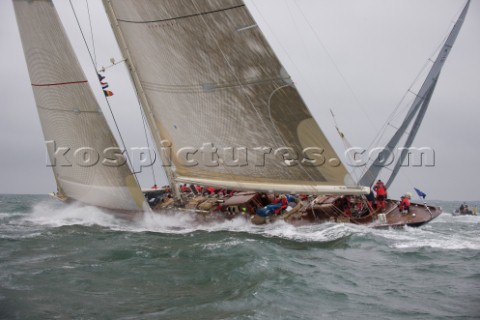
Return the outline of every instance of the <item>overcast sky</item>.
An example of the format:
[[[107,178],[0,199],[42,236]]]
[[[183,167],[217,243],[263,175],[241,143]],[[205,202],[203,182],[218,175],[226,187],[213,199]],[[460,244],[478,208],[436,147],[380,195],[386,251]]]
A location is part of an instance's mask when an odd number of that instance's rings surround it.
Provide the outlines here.
[[[422,69],[448,34],[455,19],[465,4],[465,0],[246,0],[247,4],[270,43],[292,77],[310,109],[339,154],[344,152],[344,145],[336,133],[329,109],[333,109],[338,123],[352,145],[367,148],[374,139],[390,114],[400,102]],[[442,73],[425,120],[413,146],[434,148],[436,156],[435,167],[402,169],[390,191],[392,198],[417,187],[427,193],[429,199],[460,200],[480,200],[479,178],[480,132],[480,0],[473,0],[466,21]],[[0,5],[0,193],[47,193],[56,189],[51,169],[46,167],[46,152],[11,1],[1,0]],[[136,99],[123,65],[108,70],[107,80],[115,94],[110,100],[128,147],[145,145],[142,123]],[[95,47],[99,65],[108,65],[111,57],[122,59],[100,1],[88,0],[92,13]],[[68,2],[54,1],[74,47],[91,83],[96,83],[94,71]],[[85,0],[73,0],[83,27],[91,43]],[[146,172],[139,177],[144,188],[152,184],[151,172]],[[99,86],[94,89],[103,109],[105,105]],[[157,179],[162,179],[161,170],[157,168]]]

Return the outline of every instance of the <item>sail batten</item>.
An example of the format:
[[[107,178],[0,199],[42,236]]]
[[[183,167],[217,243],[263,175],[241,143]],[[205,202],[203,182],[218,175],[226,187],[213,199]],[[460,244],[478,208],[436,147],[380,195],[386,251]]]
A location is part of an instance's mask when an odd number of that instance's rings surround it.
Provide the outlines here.
[[[89,205],[118,210],[137,211],[147,208],[143,195],[118,146],[77,59],[52,1],[48,0],[39,1],[13,0],[13,3],[37,108],[50,159],[50,166],[52,167],[60,196],[76,200]]]
[[[141,0],[104,0],[104,4],[123,53],[127,59],[136,88],[149,122],[158,149],[164,149],[166,141],[172,166],[168,168],[171,181],[178,181],[177,177],[218,185],[228,181],[239,184],[249,181],[254,189],[255,184],[285,185],[293,181],[302,185],[344,187],[348,173],[315,121],[286,71],[259,29],[245,26],[257,26],[242,0],[157,1]]]

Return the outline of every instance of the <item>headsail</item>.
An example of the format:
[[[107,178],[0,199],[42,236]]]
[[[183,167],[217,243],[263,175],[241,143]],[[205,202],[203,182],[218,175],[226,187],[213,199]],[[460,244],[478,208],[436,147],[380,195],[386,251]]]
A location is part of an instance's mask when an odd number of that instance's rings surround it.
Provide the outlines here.
[[[62,195],[87,204],[113,209],[126,210],[142,210],[145,202],[143,195],[136,181],[123,157],[94,96],[69,42],[55,8],[51,0],[13,0],[16,15],[31,81],[44,135],[51,148],[50,157],[59,191]]]
[[[171,178],[176,182],[187,182],[238,189],[289,191],[311,193],[334,193],[349,194],[364,193],[367,189],[348,184],[348,173],[308,110],[289,76],[275,55],[242,0],[157,0],[104,0],[104,4],[123,53],[130,67],[132,76],[159,150],[171,145],[168,150],[173,164]]]
[[[398,146],[401,139],[406,133],[406,132],[411,125],[411,129],[407,136],[405,143],[387,182],[387,187],[389,187],[397,175],[404,161],[408,154],[408,148],[410,148],[422,122],[427,110],[442,69],[447,58],[460,31],[468,11],[470,0],[468,0],[463,10],[439,53],[432,67],[411,106],[403,122],[399,128],[395,133],[386,146],[386,150],[392,154]],[[381,163],[382,161],[379,156],[373,163],[361,178],[359,183],[363,185],[372,185],[378,176],[383,167]]]

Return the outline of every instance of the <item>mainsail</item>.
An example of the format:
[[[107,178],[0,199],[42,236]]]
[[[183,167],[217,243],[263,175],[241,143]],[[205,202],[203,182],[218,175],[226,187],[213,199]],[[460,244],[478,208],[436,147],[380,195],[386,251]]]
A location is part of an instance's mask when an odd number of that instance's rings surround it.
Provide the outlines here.
[[[145,199],[136,181],[124,159],[101,111],[69,42],[55,8],[51,0],[13,0],[16,15],[33,90],[41,123],[45,138],[52,150],[49,154],[60,195],[88,204],[111,209],[126,210],[143,210]]]
[[[411,125],[411,129],[408,134],[401,152],[387,181],[387,188],[391,185],[398,173],[405,159],[408,155],[408,148],[410,148],[423,120],[427,110],[442,69],[464,22],[470,4],[470,0],[468,0],[457,21],[440,51],[423,84],[415,98],[404,120],[399,128],[387,144],[385,148],[387,153],[393,154],[394,151],[398,146],[401,139],[406,133]],[[362,177],[359,183],[363,185],[372,185],[379,174],[384,167],[382,164],[385,154],[379,156],[372,164]]]
[[[127,60],[136,89],[148,119],[158,150],[170,156],[172,166],[166,168],[172,183],[184,182],[238,189],[308,193],[355,194],[368,192],[368,189],[351,184],[348,173],[308,110],[289,76],[277,58],[243,2],[239,0],[104,0],[104,4],[123,54]]]

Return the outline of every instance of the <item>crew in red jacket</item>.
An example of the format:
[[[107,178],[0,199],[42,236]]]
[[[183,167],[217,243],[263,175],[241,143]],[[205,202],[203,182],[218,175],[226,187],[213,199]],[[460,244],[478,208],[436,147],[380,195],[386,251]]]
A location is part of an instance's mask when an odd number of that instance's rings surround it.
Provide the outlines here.
[[[401,202],[399,206],[399,209],[402,214],[405,214],[409,212],[410,207],[411,203],[410,205],[411,194],[409,193],[408,192],[405,196],[401,197]]]
[[[377,208],[379,208],[383,211],[386,207],[386,205],[385,201],[387,197],[387,190],[384,184],[381,180],[378,180],[373,189],[376,192]]]
[[[275,211],[275,215],[279,215],[283,210],[287,208],[288,204],[288,201],[285,195],[275,195],[275,200],[274,198],[273,204],[281,203],[281,206],[276,210]]]

